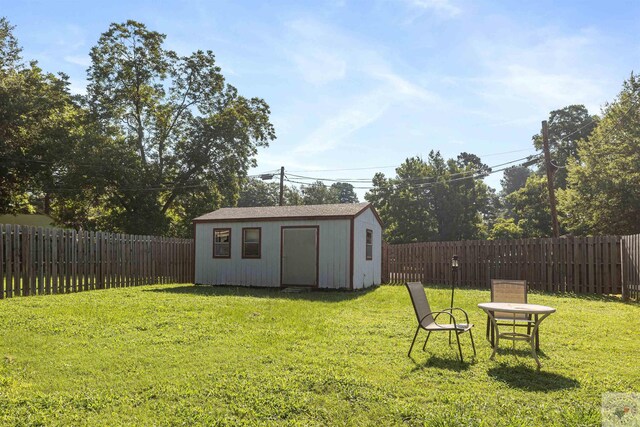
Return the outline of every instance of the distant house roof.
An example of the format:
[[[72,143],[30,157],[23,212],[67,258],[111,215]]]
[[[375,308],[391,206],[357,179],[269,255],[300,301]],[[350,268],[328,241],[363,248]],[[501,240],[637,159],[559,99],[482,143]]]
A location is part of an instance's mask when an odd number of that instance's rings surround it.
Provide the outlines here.
[[[372,209],[378,221],[382,224],[375,210],[370,203],[358,203],[348,204],[339,204],[311,205],[289,206],[248,207],[222,208],[193,219],[194,222],[229,222],[238,221],[261,220],[314,219],[353,218],[360,214],[368,208]]]

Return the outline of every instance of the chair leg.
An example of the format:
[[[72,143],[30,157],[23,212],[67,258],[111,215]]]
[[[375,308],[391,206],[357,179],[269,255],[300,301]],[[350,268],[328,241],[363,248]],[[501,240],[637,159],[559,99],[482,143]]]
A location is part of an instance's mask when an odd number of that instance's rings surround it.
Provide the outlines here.
[[[423,351],[425,351],[426,345],[430,336],[431,331],[428,331],[427,336],[424,343],[423,347]]]
[[[410,357],[411,352],[417,337],[420,329],[420,326],[418,326],[415,333],[411,346],[408,353],[408,357]]]
[[[461,347],[459,338],[459,334],[456,330],[455,336],[456,334],[457,343],[459,351],[460,359],[461,363],[463,363],[464,362]]]
[[[452,332],[450,330],[449,333],[449,344],[450,346],[452,342],[451,337]]]
[[[490,330],[491,326],[490,323],[490,319],[487,315],[486,330],[486,337],[487,341],[491,342],[490,339]]]
[[[494,325],[492,321],[490,328],[490,341],[492,348],[495,347],[495,335],[496,333]]]
[[[474,341],[471,329],[469,329],[469,332],[471,341],[474,354],[474,358],[477,355]]]

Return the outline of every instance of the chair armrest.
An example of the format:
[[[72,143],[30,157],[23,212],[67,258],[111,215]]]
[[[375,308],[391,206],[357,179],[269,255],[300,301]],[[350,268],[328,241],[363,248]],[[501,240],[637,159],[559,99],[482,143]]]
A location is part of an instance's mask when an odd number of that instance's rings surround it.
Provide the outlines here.
[[[463,309],[454,307],[455,308],[450,308],[442,310],[444,311],[451,311],[456,310],[460,311],[464,314],[467,324],[469,324],[469,320],[468,313],[464,310]]]
[[[422,322],[427,316],[435,314],[433,320],[436,325],[440,325],[437,321],[437,317],[442,314],[446,314],[450,316],[451,320],[453,320],[454,327],[457,328],[457,323],[455,318],[451,312],[447,311],[433,311],[435,312],[431,312],[426,315],[421,319],[420,320],[420,324],[422,324]]]

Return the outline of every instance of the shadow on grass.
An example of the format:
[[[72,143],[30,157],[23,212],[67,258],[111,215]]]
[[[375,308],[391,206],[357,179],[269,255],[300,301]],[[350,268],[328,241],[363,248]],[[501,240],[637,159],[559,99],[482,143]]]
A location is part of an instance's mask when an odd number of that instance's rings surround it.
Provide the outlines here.
[[[557,374],[533,369],[526,366],[508,366],[503,364],[502,366],[492,368],[488,370],[488,375],[494,379],[504,383],[512,387],[528,391],[540,391],[545,392],[576,388],[580,388],[580,384],[577,380]]]
[[[576,299],[589,301],[612,302],[616,302],[631,305],[638,305],[637,301],[630,300],[626,301],[623,300],[621,295],[611,295],[589,294],[582,294],[570,292],[559,292],[555,293],[543,292],[536,292],[536,293],[564,298]]]
[[[469,369],[471,364],[466,358],[464,362],[460,362],[455,355],[450,358],[445,358],[437,356],[430,356],[426,361],[420,362],[416,361],[412,356],[411,358],[416,366],[412,368],[411,372],[423,371],[424,369],[429,368],[445,369],[457,372],[461,372]]]
[[[144,290],[144,292],[149,292],[213,297],[230,296],[295,300],[305,300],[323,302],[337,302],[356,299],[375,291],[377,287],[368,288],[364,290],[349,291],[343,290],[309,290],[303,289],[299,291],[292,292],[288,292],[278,288],[265,288],[234,286],[189,285],[180,285],[178,286]]]
[[[497,349],[497,355],[503,355],[506,357],[510,356],[508,355],[532,359],[531,348],[518,348],[514,349],[510,346],[504,346]],[[536,351],[537,357],[541,358],[547,359],[549,358],[542,349],[541,350]]]

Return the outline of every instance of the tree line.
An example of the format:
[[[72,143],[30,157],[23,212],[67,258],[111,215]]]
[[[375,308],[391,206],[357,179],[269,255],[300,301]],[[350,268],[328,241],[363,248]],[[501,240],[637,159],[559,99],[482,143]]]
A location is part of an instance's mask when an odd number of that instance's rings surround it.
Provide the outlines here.
[[[373,189],[365,196],[378,210],[386,226],[386,237],[389,242],[438,241],[473,239],[508,239],[552,236],[552,223],[545,165],[542,154],[532,156],[521,164],[504,169],[500,192],[496,192],[482,182],[481,178],[492,171],[475,156],[463,153],[456,159],[444,160],[438,152],[431,152],[426,159],[416,157],[408,158],[396,171],[396,176],[390,179],[379,173],[373,178]],[[585,235],[608,234],[619,235],[640,233],[640,84],[640,80],[632,73],[615,99],[603,107],[600,115],[593,115],[582,105],[572,105],[550,112],[548,122],[551,161],[561,234]],[[542,135],[534,134],[531,142],[537,150],[542,150]]]
[[[63,74],[46,73],[33,61],[25,62],[9,21],[3,17],[0,22],[0,213],[21,213],[40,212],[49,214],[62,226],[87,229],[98,229],[138,234],[189,235],[191,218],[220,206],[236,204],[239,190],[255,160],[258,147],[267,146],[275,137],[268,104],[261,98],[241,96],[237,89],[226,82],[211,51],[197,51],[184,57],[165,47],[165,35],[149,30],[144,24],[134,21],[110,25],[90,51],[91,64],[87,71],[88,87],[84,97],[70,94],[68,77]]]
[[[111,24],[91,50],[86,95],[71,95],[68,76],[42,71],[35,60],[25,61],[13,28],[6,18],[0,18],[0,213],[48,213],[60,226],[140,234],[188,236],[192,230],[190,219],[223,206],[269,206],[279,204],[280,185],[248,176],[248,170],[256,165],[257,149],[276,139],[268,104],[261,98],[243,96],[226,81],[211,51],[196,51],[184,57],[165,47],[165,36],[135,21]],[[482,182],[488,174],[497,173],[470,152],[448,160],[435,150],[425,157],[407,157],[391,178],[376,172],[365,199],[374,205],[385,224],[385,238],[391,242],[539,237],[552,235],[545,167],[540,154],[504,170],[499,192]],[[548,119],[550,145],[561,231],[578,235],[640,233],[640,80],[632,73],[615,99],[603,107],[599,115],[591,114],[583,105],[571,105],[551,112]],[[301,188],[285,184],[282,194],[286,205],[359,202],[351,183],[317,181]],[[541,134],[532,136],[533,147],[542,150]]]

